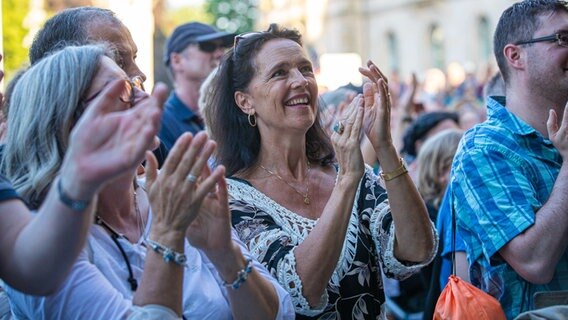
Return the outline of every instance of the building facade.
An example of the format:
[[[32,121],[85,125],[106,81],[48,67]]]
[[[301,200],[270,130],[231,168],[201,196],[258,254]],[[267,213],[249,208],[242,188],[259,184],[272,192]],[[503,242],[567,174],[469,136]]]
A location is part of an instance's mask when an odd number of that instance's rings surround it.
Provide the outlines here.
[[[514,0],[260,0],[258,28],[263,29],[273,22],[296,28],[302,32],[305,44],[320,56],[329,53],[358,53],[362,60],[372,59],[382,68],[389,73],[396,70],[402,75],[407,75],[413,72],[423,73],[429,69],[435,68],[445,71],[449,65],[460,65],[467,71],[482,71],[489,65],[495,66],[492,49],[492,36],[497,22],[503,10],[515,2]]]

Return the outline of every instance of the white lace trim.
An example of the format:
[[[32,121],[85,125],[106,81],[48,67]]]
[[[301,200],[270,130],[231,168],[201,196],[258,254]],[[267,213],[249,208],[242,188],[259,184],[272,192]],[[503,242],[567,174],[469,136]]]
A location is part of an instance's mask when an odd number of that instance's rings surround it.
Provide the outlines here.
[[[396,280],[403,280],[416,273],[422,268],[429,264],[434,258],[438,249],[438,237],[437,232],[431,221],[430,224],[434,241],[434,246],[428,258],[423,262],[411,265],[402,264],[394,255],[395,229],[394,219],[392,222],[388,233],[382,234],[378,231],[381,230],[379,225],[382,221],[384,216],[390,211],[390,207],[388,205],[388,201],[385,202],[377,206],[372,214],[370,224],[373,240],[376,244],[381,244],[377,246],[377,254],[382,261],[383,273],[392,275]],[[381,248],[384,248],[384,252],[381,252]]]
[[[317,221],[303,217],[282,206],[261,192],[245,183],[228,178],[228,190],[231,198],[251,204],[270,215],[281,230],[272,230],[263,232],[248,243],[250,251],[262,261],[270,244],[284,235],[289,237],[291,244],[296,246],[302,242],[314,227]],[[278,263],[277,279],[291,295],[296,311],[301,314],[308,316],[315,316],[323,311],[327,304],[328,298],[327,290],[325,290],[317,306],[312,309],[307,300],[302,294],[302,282],[296,271],[296,262],[293,250]],[[342,279],[350,268],[354,260],[356,250],[359,214],[357,209],[360,187],[360,183],[356,192],[355,199],[344,243],[335,269],[330,280],[331,285],[337,287]],[[369,167],[365,173],[369,174]],[[364,175],[362,181],[366,180]]]

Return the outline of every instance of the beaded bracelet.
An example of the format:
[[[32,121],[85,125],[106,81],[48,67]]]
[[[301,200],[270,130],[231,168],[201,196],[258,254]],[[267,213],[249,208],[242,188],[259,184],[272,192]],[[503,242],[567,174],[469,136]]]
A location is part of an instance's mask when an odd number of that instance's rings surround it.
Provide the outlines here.
[[[57,187],[59,195],[59,200],[65,205],[75,211],[83,211],[89,206],[90,202],[90,200],[86,201],[80,200],[76,200],[70,197],[63,189],[62,185],[61,178],[60,178],[57,183]]]
[[[178,265],[185,266],[187,261],[186,254],[177,252],[170,248],[161,244],[150,239],[146,239],[146,243],[157,253],[162,255],[163,259],[166,263],[173,262]]]
[[[249,275],[252,271],[253,264],[252,263],[252,259],[247,259],[247,262],[244,268],[237,273],[237,277],[236,280],[231,283],[226,283],[228,282],[223,281],[222,285],[226,287],[230,287],[234,290],[237,290],[247,279]]]

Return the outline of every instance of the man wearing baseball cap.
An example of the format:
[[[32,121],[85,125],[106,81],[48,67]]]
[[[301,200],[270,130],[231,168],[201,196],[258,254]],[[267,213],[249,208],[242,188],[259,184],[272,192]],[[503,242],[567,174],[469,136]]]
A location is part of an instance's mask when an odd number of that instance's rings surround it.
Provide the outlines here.
[[[177,27],[167,41],[165,49],[164,60],[174,87],[166,103],[162,119],[162,125],[159,137],[169,151],[181,134],[188,131],[194,134],[204,129],[203,121],[199,112],[198,103],[200,87],[209,74],[219,65],[226,49],[232,46],[235,34],[219,31],[208,25],[197,22],[190,22]]]

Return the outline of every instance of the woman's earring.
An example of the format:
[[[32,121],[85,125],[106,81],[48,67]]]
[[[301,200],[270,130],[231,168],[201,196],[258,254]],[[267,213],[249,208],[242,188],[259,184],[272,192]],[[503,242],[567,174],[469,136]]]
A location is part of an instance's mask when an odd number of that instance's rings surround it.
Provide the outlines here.
[[[256,118],[254,114],[248,114],[248,122],[251,127],[256,127],[257,125],[257,123]]]

